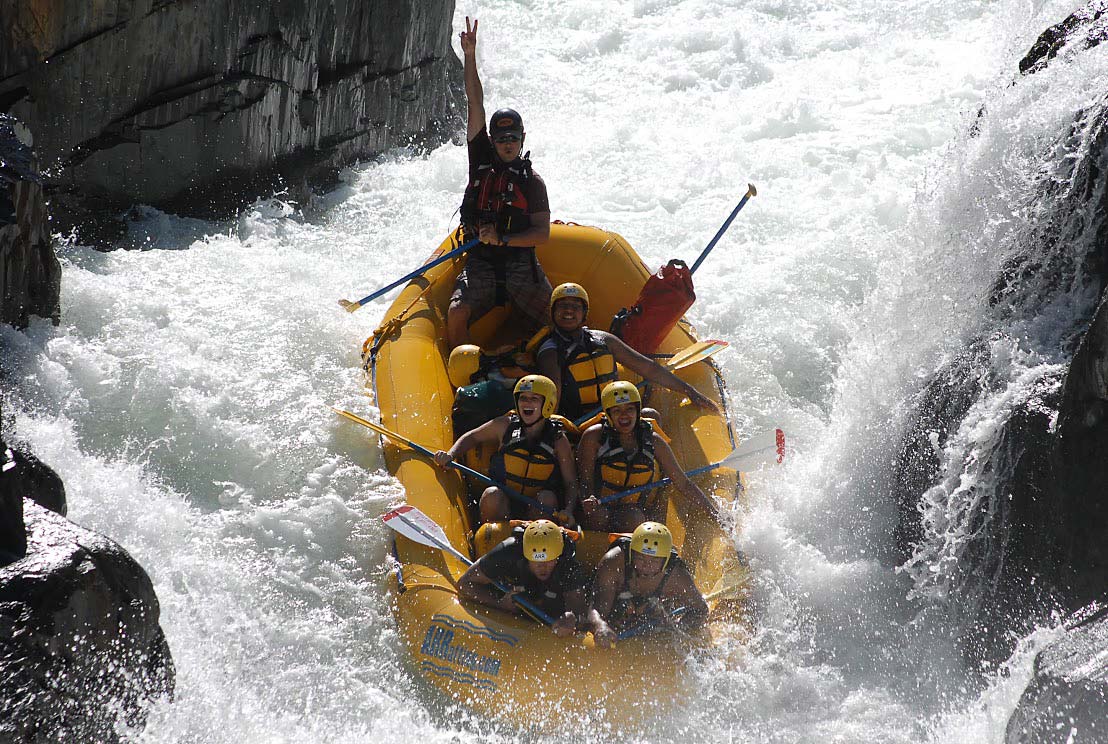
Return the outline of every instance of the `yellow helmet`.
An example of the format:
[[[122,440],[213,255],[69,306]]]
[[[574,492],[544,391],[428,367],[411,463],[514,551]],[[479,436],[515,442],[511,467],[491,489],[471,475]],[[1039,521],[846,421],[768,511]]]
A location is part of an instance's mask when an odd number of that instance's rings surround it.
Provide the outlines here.
[[[554,413],[557,407],[558,392],[552,380],[545,376],[532,374],[522,377],[516,384],[513,392],[517,409],[520,393],[529,392],[542,396],[544,400],[541,413],[544,418],[550,418]]]
[[[562,554],[564,547],[564,541],[561,529],[551,521],[543,519],[531,522],[526,528],[523,537],[523,553],[527,560],[535,562],[541,562],[555,560]]]
[[[631,538],[630,549],[643,555],[655,557],[665,557],[668,561],[673,545],[673,539],[670,530],[663,524],[651,521],[647,521],[639,525],[634,531]]]
[[[601,401],[602,409],[606,411],[615,406],[630,403],[636,403],[641,411],[642,401],[640,392],[633,383],[626,381],[613,381],[604,387],[601,394]]]
[[[554,289],[551,295],[549,307],[552,316],[554,308],[557,301],[564,298],[573,298],[581,300],[584,304],[586,317],[589,309],[589,298],[587,293],[581,285],[570,282],[561,284]]]
[[[450,382],[456,388],[462,387],[472,383],[472,375],[479,371],[482,353],[479,346],[471,344],[463,344],[454,348],[450,354],[447,367]]]

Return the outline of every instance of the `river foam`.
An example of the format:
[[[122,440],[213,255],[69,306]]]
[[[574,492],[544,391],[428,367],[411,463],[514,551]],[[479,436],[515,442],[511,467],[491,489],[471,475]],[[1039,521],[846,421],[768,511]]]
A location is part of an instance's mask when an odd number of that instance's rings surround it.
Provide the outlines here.
[[[1003,205],[1024,195],[1023,169],[1080,101],[1080,89],[1052,101],[1056,88],[1088,76],[1103,89],[1104,65],[1078,59],[1008,89],[1017,61],[1042,29],[1067,15],[1076,3],[765,0],[641,0],[619,3],[458,2],[456,29],[467,14],[481,18],[480,57],[489,109],[514,105],[526,119],[531,157],[548,184],[554,218],[604,226],[623,234],[650,264],[695,257],[752,181],[759,191],[697,276],[698,301],[690,316],[702,335],[732,341],[719,356],[740,433],[784,427],[792,445],[788,466],[756,475],[738,540],[758,578],[759,629],[751,645],[691,659],[701,684],[681,715],[628,725],[642,741],[833,742],[999,741],[1040,635],[1027,640],[1005,670],[984,680],[963,667],[935,607],[908,597],[917,583],[888,562],[893,509],[880,482],[903,402],[980,321],[982,293],[1004,252]],[[451,228],[464,180],[465,149],[448,144],[426,155],[399,150],[344,172],[341,187],[307,206],[269,198],[227,223],[198,222],[142,208],[131,215],[130,241],[141,250],[105,253],[63,244],[63,324],[0,332],[4,370],[16,387],[4,403],[6,425],[66,480],[73,519],[122,543],[152,574],[178,672],[178,700],[157,706],[140,742],[506,741],[514,737],[436,701],[406,669],[384,596],[388,537],[377,516],[402,497],[374,438],[329,414],[326,403],[369,411],[359,391],[359,348],[388,304],[382,299],[350,316],[334,300],[360,297],[420,262]],[[606,740],[615,734],[569,726],[566,739]],[[967,135],[983,103],[990,115],[976,141]]]

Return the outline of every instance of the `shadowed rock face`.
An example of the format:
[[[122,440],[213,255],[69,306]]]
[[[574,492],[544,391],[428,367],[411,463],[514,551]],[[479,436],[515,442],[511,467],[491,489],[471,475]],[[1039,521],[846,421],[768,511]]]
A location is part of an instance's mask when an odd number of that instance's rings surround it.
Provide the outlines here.
[[[172,694],[174,675],[170,651],[158,622],[159,606],[147,573],[118,545],[26,500],[24,504],[28,543],[27,557],[0,570],[0,700],[5,708],[0,720],[0,741],[36,742],[77,741],[115,742],[117,724],[142,725],[149,701]]]
[[[23,500],[27,498],[46,508],[65,516],[67,507],[64,485],[56,473],[33,455],[9,448],[0,437],[0,567],[23,557],[27,549],[26,531],[23,515]]]
[[[60,292],[61,268],[52,248],[42,183],[36,165],[30,132],[12,117],[0,115],[0,322],[20,328],[26,327],[32,314],[50,318],[57,324],[60,314]]]
[[[1108,740],[1108,612],[1108,608],[1104,608],[1071,625],[1064,636],[1041,651],[1036,658],[1033,678],[1008,722],[1006,733],[1006,744],[1051,744],[1055,742],[1068,742],[1072,744],[1099,744]]]
[[[0,107],[23,120],[34,133],[52,192],[80,194],[89,205],[117,209],[137,202],[185,213],[208,215],[234,210],[245,193],[270,177],[301,178],[413,140],[438,139],[460,127],[460,64],[450,45],[453,0],[270,0],[262,3],[243,0],[119,0],[93,4],[83,0],[23,0],[6,10],[15,17],[0,26]]]
[[[1019,71],[1023,74],[1031,74],[1045,67],[1066,46],[1072,43],[1078,52],[1097,46],[1108,37],[1108,0],[1093,0],[1084,8],[1078,10],[1062,21],[1043,32],[1029,51],[1019,63]]]
[[[950,580],[931,594],[944,603],[970,662],[1008,657],[1015,639],[1055,609],[1070,611],[1108,595],[1108,489],[1108,249],[1108,96],[1074,114],[1073,123],[1044,154],[1042,191],[1027,232],[997,276],[989,296],[988,322],[994,339],[1044,317],[1051,332],[1037,335],[1029,350],[1052,363],[1030,387],[1005,388],[985,337],[976,340],[935,376],[913,402],[915,407],[894,472],[900,509],[898,547],[920,590],[926,588],[927,569],[939,569],[936,556],[950,558],[941,550],[929,550],[929,541],[941,547],[945,534],[928,534],[920,510],[930,508],[929,516],[954,518],[957,566],[943,574]],[[1108,0],[1099,0],[1046,33],[1020,69],[1038,69],[1057,54],[1080,54],[1108,36]],[[1006,391],[1020,396],[1004,407],[1004,422],[994,436],[974,438],[943,467],[938,453],[976,405],[990,410]],[[962,473],[971,477],[944,514],[927,499],[959,485]]]

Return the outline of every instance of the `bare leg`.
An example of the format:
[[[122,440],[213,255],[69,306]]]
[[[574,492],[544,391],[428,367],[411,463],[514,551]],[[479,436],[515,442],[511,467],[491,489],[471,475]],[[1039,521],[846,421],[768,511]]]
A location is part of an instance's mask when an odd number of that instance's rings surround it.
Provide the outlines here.
[[[459,345],[471,342],[468,329],[472,308],[466,304],[452,302],[449,307],[447,317],[447,333],[449,345],[451,350]]]
[[[559,501],[556,493],[550,490],[541,490],[534,497],[539,503],[554,510],[559,509]],[[530,520],[551,518],[544,514],[534,507],[528,507],[527,515]]]
[[[613,510],[609,520],[609,530],[616,532],[631,532],[638,526],[647,520],[647,516],[642,509],[636,506],[631,506]]]
[[[582,526],[589,530],[594,530],[603,532],[608,531],[609,517],[609,511],[607,507],[603,506],[598,506],[591,510],[582,509],[582,515],[581,520]]]

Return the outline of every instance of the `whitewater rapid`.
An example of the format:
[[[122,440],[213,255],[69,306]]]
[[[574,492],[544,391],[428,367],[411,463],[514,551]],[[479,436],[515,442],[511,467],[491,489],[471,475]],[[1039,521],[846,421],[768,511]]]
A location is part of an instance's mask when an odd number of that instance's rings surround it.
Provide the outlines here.
[[[1108,81],[1104,55],[1060,63],[1012,88],[1017,62],[1043,29],[1067,16],[1079,3],[1008,1],[635,0],[628,2],[458,2],[455,30],[467,15],[480,17],[479,56],[489,109],[511,105],[523,112],[534,165],[547,181],[554,219],[598,225],[622,233],[650,264],[695,257],[752,181],[759,191],[699,273],[692,319],[701,335],[731,341],[720,361],[740,434],[783,426],[792,444],[787,466],[755,475],[737,540],[754,568],[760,625],[748,650],[730,648],[692,660],[701,685],[680,714],[663,721],[629,722],[627,732],[642,741],[823,742],[998,742],[1048,628],[1027,637],[1007,665],[984,675],[965,669],[926,591],[935,587],[889,562],[895,509],[882,482],[908,396],[979,326],[984,296],[1033,186],[1028,170],[1077,109]],[[388,535],[377,517],[404,496],[371,437],[327,412],[327,403],[370,412],[360,391],[359,349],[388,304],[383,299],[350,316],[335,301],[360,297],[419,263],[453,226],[465,175],[464,148],[450,143],[426,155],[399,150],[344,172],[342,187],[306,205],[275,195],[225,223],[188,220],[141,208],[129,216],[131,250],[102,253],[62,240],[62,324],[0,333],[4,372],[16,387],[3,406],[7,436],[25,443],[66,480],[71,519],[120,542],[151,573],[177,669],[177,700],[155,706],[141,742],[512,741],[513,735],[437,702],[406,669],[384,594]],[[1032,375],[1058,360],[1024,357],[1009,372]],[[607,740],[613,734],[568,727],[567,740]],[[984,409],[976,421],[986,430],[1002,416]],[[967,136],[984,104],[979,138]]]

